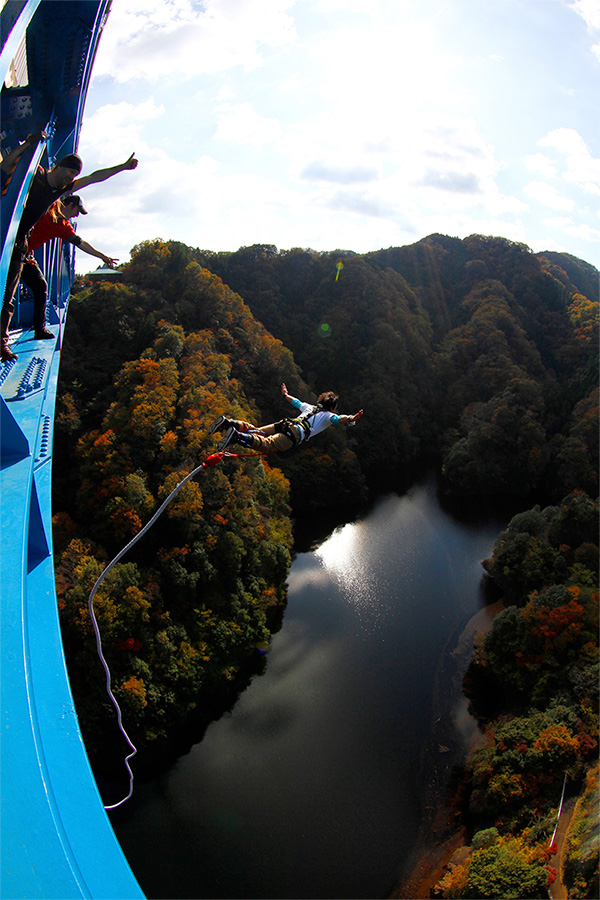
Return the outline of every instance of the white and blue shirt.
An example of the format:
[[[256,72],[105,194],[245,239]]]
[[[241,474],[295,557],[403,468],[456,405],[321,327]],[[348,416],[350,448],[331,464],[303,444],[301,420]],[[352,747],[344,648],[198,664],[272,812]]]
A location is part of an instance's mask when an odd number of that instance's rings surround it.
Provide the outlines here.
[[[303,417],[305,417],[310,427],[310,433],[307,438],[303,428],[297,426],[300,436],[300,441],[311,438],[315,435],[323,431],[331,425],[339,423],[340,417],[335,413],[325,410],[320,410],[315,412],[315,408],[314,404],[307,403],[290,396],[290,401],[293,407],[298,410]]]

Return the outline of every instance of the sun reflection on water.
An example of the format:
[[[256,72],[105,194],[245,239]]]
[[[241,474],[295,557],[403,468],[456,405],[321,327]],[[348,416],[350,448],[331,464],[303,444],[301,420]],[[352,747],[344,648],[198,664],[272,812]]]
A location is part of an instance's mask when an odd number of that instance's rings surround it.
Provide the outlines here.
[[[365,535],[360,523],[350,523],[336,529],[328,539],[315,551],[315,555],[331,579],[335,581],[342,594],[355,608],[363,624],[376,625],[380,615],[379,602],[381,590],[371,564],[369,548],[364,539]]]
[[[324,543],[314,553],[327,568],[342,572],[350,569],[358,542],[358,533],[359,526],[353,523],[349,523],[336,529]]]

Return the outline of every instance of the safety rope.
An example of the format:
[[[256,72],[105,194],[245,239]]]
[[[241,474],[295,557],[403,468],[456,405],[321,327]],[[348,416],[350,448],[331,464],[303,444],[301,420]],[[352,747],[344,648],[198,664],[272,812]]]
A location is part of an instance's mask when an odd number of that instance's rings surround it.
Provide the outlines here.
[[[556,825],[554,831],[550,840],[549,847],[552,848],[554,841],[558,828],[561,813],[564,799],[567,778],[567,774],[565,773],[562,791],[560,803],[558,811]]]
[[[257,450],[251,453],[235,453],[224,451],[222,455],[227,457],[238,458],[242,458],[263,457],[277,453],[282,452],[278,450]]]
[[[114,804],[104,806],[105,810],[115,809],[123,804],[132,796],[134,776],[129,762],[136,755],[137,750],[128,735],[122,723],[122,715],[120,707],[111,687],[111,674],[102,650],[102,644],[100,632],[93,606],[94,597],[103,580],[119,561],[150,528],[185,484],[198,473],[205,469],[216,465],[225,456],[235,456],[236,454],[215,453],[208,456],[204,462],[193,470],[176,486],[149,521],[104,569],[91,591],[88,600],[88,608],[95,636],[97,651],[106,675],[106,687],[107,693],[117,713],[118,726],[131,750],[125,759],[125,765],[129,774],[129,791],[126,797]]]

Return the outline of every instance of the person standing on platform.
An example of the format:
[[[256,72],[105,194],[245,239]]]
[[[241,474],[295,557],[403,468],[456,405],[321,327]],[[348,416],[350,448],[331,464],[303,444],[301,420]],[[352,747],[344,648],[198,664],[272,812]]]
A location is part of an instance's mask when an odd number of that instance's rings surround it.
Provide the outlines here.
[[[88,211],[78,195],[68,195],[54,203],[48,212],[38,221],[29,234],[28,241],[28,253],[21,272],[21,280],[32,292],[34,300],[33,327],[35,339],[54,339],[54,334],[46,328],[46,306],[48,291],[48,285],[34,255],[33,251],[54,238],[59,238],[74,245],[79,249],[103,261],[105,265],[113,268],[119,260],[110,257],[96,249],[77,234],[69,220],[80,215],[87,215]]]

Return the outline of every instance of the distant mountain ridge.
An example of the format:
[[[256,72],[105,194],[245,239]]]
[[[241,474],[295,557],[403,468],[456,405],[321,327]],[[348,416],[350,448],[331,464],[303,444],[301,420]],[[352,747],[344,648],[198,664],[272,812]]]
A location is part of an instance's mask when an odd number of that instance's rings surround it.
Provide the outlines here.
[[[365,406],[364,427],[356,432],[358,455],[369,480],[410,465],[416,459],[441,458],[448,493],[459,496],[536,498],[540,487],[551,496],[562,494],[576,481],[597,491],[595,438],[588,434],[586,451],[577,443],[577,453],[590,454],[588,472],[556,480],[555,452],[561,455],[560,471],[581,467],[573,455],[568,463],[566,457],[575,447],[570,416],[587,418],[589,404],[596,409],[599,272],[591,265],[565,253],[534,253],[527,246],[500,238],[477,235],[461,239],[434,234],[412,245],[363,254],[336,251],[324,253],[298,249],[279,251],[271,245],[253,245],[233,253],[201,254],[205,263],[242,296],[256,317],[291,350],[313,390],[333,385],[350,406]],[[498,407],[513,409],[513,419],[494,429]],[[515,473],[501,472],[508,460]],[[338,259],[344,263],[336,282]]]

